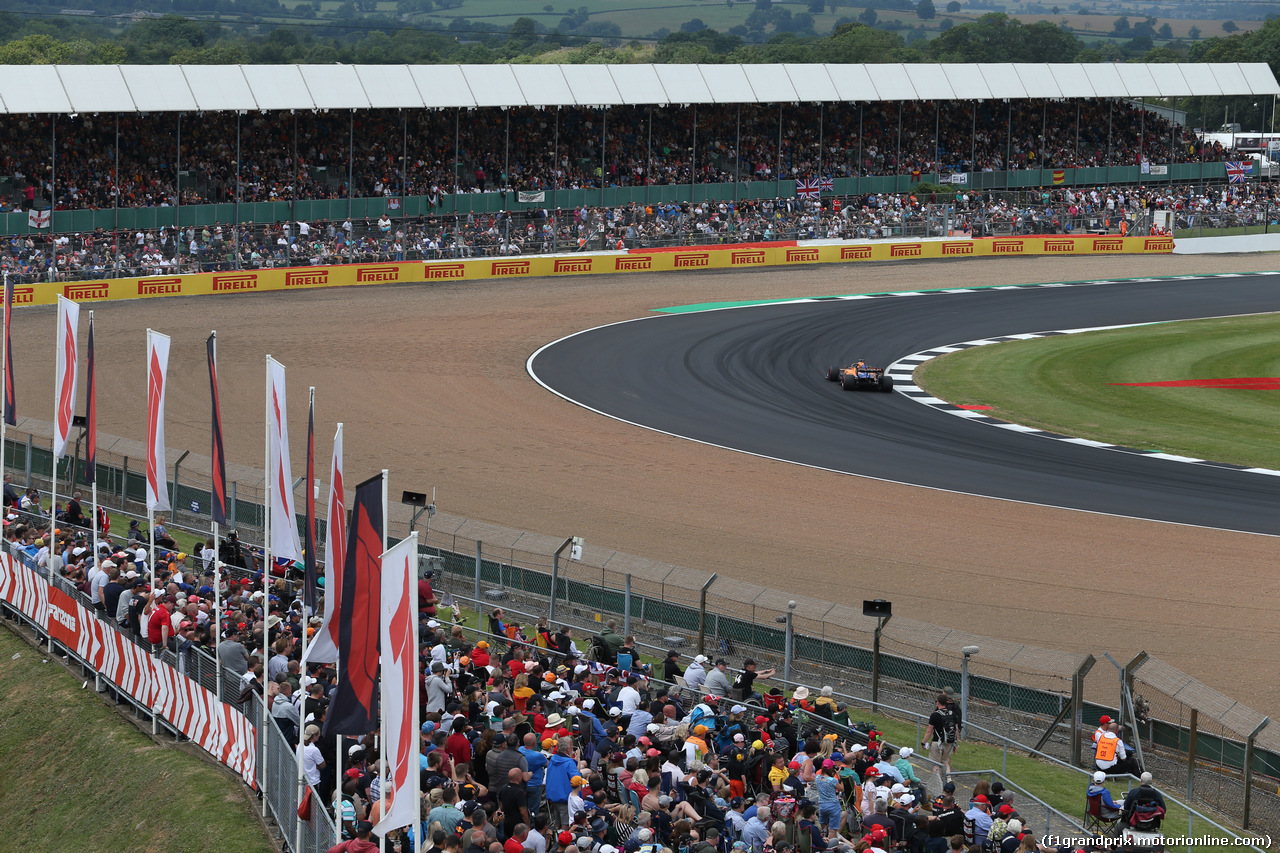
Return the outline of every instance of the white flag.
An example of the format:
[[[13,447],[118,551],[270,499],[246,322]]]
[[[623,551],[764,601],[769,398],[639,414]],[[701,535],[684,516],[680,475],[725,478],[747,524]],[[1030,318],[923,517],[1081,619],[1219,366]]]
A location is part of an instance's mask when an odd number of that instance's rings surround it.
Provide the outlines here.
[[[65,455],[73,420],[78,386],[78,328],[79,308],[78,304],[58,295],[56,370],[57,393],[55,404],[53,451],[55,460],[60,459]]]
[[[380,836],[393,829],[410,825],[415,825],[415,838],[419,836],[415,819],[419,814],[419,720],[416,616],[417,612],[416,575],[418,537],[416,532],[385,552],[382,558],[380,620],[381,705],[386,736],[385,759],[388,778],[382,789],[383,805],[382,818],[373,831]]]
[[[335,435],[331,469],[330,488],[326,524],[323,622],[312,639],[307,651],[309,661],[327,663],[336,662],[338,653],[337,614],[340,602],[346,543],[346,517],[343,475],[343,425],[339,424]]]
[[[50,227],[51,221],[51,210],[35,210],[33,209],[28,211],[28,224],[30,228],[34,228],[41,229]]]
[[[268,378],[267,391],[269,442],[268,474],[271,478],[271,528],[270,548],[272,557],[297,560],[302,556],[295,513],[289,449],[285,385],[285,367],[267,355]]]
[[[545,191],[518,191],[517,198],[518,202],[523,203],[537,203],[545,201]]]
[[[170,340],[169,336],[147,329],[147,413],[148,417],[147,440],[146,497],[148,510],[170,510],[167,488],[164,429],[164,413]]]

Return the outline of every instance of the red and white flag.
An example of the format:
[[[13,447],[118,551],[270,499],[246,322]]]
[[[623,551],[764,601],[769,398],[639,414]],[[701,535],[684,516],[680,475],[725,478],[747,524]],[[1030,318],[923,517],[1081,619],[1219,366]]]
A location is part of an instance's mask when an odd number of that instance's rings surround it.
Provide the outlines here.
[[[270,549],[273,557],[278,559],[299,560],[302,556],[295,511],[289,449],[285,383],[285,367],[267,355],[267,399],[269,442],[268,472],[271,479],[271,516]]]
[[[418,536],[416,532],[385,552],[382,559],[380,617],[381,673],[381,704],[386,742],[383,754],[387,760],[388,783],[384,783],[382,818],[373,830],[380,836],[395,828],[414,825],[416,838],[420,836],[415,820],[419,815],[419,706],[417,693],[416,576]]]
[[[338,424],[334,440],[328,508],[326,521],[323,623],[316,632],[308,648],[308,661],[331,663],[338,660],[337,614],[341,597],[343,568],[346,545],[346,515],[343,476],[343,424]]]
[[[78,384],[78,330],[79,308],[78,304],[58,295],[57,325],[56,380],[57,392],[55,403],[53,450],[55,460],[63,458],[68,443],[74,415]]]
[[[170,505],[167,489],[164,429],[164,413],[170,340],[169,336],[147,329],[147,442],[146,497],[148,510],[170,510]]]

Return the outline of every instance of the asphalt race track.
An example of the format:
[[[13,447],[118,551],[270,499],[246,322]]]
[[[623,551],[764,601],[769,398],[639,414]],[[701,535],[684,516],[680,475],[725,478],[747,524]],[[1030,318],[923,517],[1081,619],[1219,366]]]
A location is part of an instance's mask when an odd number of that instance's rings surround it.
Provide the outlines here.
[[[964,421],[896,394],[846,392],[823,378],[827,366],[860,358],[877,367],[929,348],[988,337],[1053,330],[1267,312],[1280,309],[1280,276],[1238,276],[1058,287],[1041,287],[768,305],[682,314],[660,314],[580,332],[543,347],[529,359],[528,370],[539,383],[572,402],[632,424],[735,450],[824,469],[926,487],[1065,508],[1255,533],[1280,534],[1280,477],[1202,466],[1080,446]],[[856,506],[831,507],[833,527],[856,512]]]

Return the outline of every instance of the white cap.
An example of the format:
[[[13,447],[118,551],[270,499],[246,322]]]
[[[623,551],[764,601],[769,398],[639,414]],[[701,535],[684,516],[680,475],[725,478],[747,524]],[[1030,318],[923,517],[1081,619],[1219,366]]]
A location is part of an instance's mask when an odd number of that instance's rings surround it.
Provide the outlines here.
[[[901,783],[894,783],[891,788],[891,793],[896,794],[906,793],[909,789],[905,785]]]
[[[913,794],[907,793],[899,797],[899,802],[903,805],[909,805],[915,802],[915,798]]]
[[[1093,781],[1098,784],[1102,784],[1105,780],[1106,776],[1105,772],[1101,771],[1096,771],[1093,775]]]
[[[703,654],[695,655],[694,661],[701,664],[707,662],[708,658]]]
[[[745,706],[739,705],[734,705],[731,709],[731,714],[740,714],[745,712]]]
[[[433,629],[439,627],[440,623],[435,620],[429,620],[427,624],[428,627]]]
[[[904,759],[908,758],[915,753],[914,752],[913,747],[905,746],[900,749],[899,755]]]

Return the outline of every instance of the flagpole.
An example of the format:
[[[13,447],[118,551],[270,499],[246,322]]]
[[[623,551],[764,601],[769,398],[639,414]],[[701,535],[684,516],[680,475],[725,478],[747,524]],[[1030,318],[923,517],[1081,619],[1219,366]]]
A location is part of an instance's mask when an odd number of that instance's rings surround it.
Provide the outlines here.
[[[306,602],[305,590],[313,578],[304,577],[304,600],[302,608],[303,626],[301,642],[302,646],[300,662],[300,687],[303,693],[300,711],[300,729],[305,730],[306,723],[305,714],[308,642],[308,631],[310,618]],[[310,507],[314,504],[310,499],[314,487],[311,481],[313,462],[312,428],[314,417],[315,386],[310,386],[309,394],[308,456],[306,492],[307,497],[306,506]],[[297,800],[300,806],[306,790],[306,781],[304,768],[304,738],[299,736],[296,756],[297,764]],[[299,819],[296,823],[296,841],[295,850],[302,851],[303,822]],[[306,546],[308,553],[304,557],[304,567],[309,563],[314,564],[314,542],[309,540]],[[308,511],[306,522],[308,532],[312,529],[313,522],[312,513]]]
[[[4,454],[8,419],[7,404],[9,376],[8,352],[9,348],[8,335],[11,306],[11,301],[9,297],[9,271],[6,267],[2,272],[4,292],[3,316],[0,331],[0,481],[5,473],[5,458]]]
[[[386,748],[387,741],[386,728],[387,724],[386,711],[386,678],[384,672],[379,679],[380,688],[379,715],[379,754],[381,758],[381,766],[379,770],[381,799],[380,804],[380,818],[386,818],[387,790],[387,782],[388,758]],[[384,556],[387,549],[388,507],[388,470],[383,468],[381,473],[382,501],[382,553]],[[379,835],[380,853],[386,853],[386,832]],[[419,843],[418,850],[423,849]]]
[[[211,526],[214,556],[215,640],[215,682],[218,699],[222,698],[222,670],[220,654],[220,645],[223,638],[222,633],[221,594],[222,566],[220,558],[220,524],[226,520],[225,463],[221,437],[220,404],[218,394],[216,376],[216,329],[207,340],[207,354],[210,377],[211,399],[211,477],[213,481],[211,493]]]
[[[219,701],[223,701],[222,694],[222,670],[220,654],[220,645],[222,640],[221,615],[221,565],[219,547],[219,524],[214,520],[211,524],[213,539],[214,563],[214,622],[215,630],[214,634],[215,656],[215,694]]]
[[[265,486],[263,541],[264,564],[262,605],[263,609],[263,637],[262,641],[264,670],[264,677],[266,663],[269,659],[268,628],[267,624],[269,599],[267,589],[271,565],[271,495],[272,491],[271,438],[271,397],[272,381],[270,369],[271,355],[267,354],[266,358],[265,413],[265,460],[264,464]],[[264,819],[268,814],[268,797],[266,792],[269,749],[264,748],[262,754],[262,763],[263,793],[262,812]],[[266,701],[266,688],[264,682],[262,715],[261,723],[264,734],[264,746],[268,722],[268,711]]]
[[[94,557],[94,565],[99,565],[100,561],[98,542],[99,520],[97,479],[96,474],[96,390],[94,386],[94,378],[93,365],[89,373],[89,392],[87,402],[87,423],[92,427],[86,440],[94,445],[88,448],[88,458],[92,460],[92,470],[87,465],[86,472],[91,480],[91,501],[92,505],[91,534],[90,539]],[[94,333],[94,310],[89,310],[89,330],[90,352],[93,352]],[[108,619],[113,618],[114,614],[107,614]]]
[[[56,546],[53,541],[54,533],[56,529],[56,503],[58,472],[57,468],[59,459],[57,449],[59,428],[60,376],[55,368],[54,375],[54,434],[51,447],[51,503],[49,513],[49,526],[46,540],[49,545],[51,554],[56,552]],[[64,312],[59,301],[55,322],[55,364],[60,348]],[[51,559],[47,566],[48,582],[54,584],[54,574]],[[49,641],[49,650],[52,655],[54,649],[54,642],[51,635]],[[64,370],[72,370],[72,365],[64,365]]]

